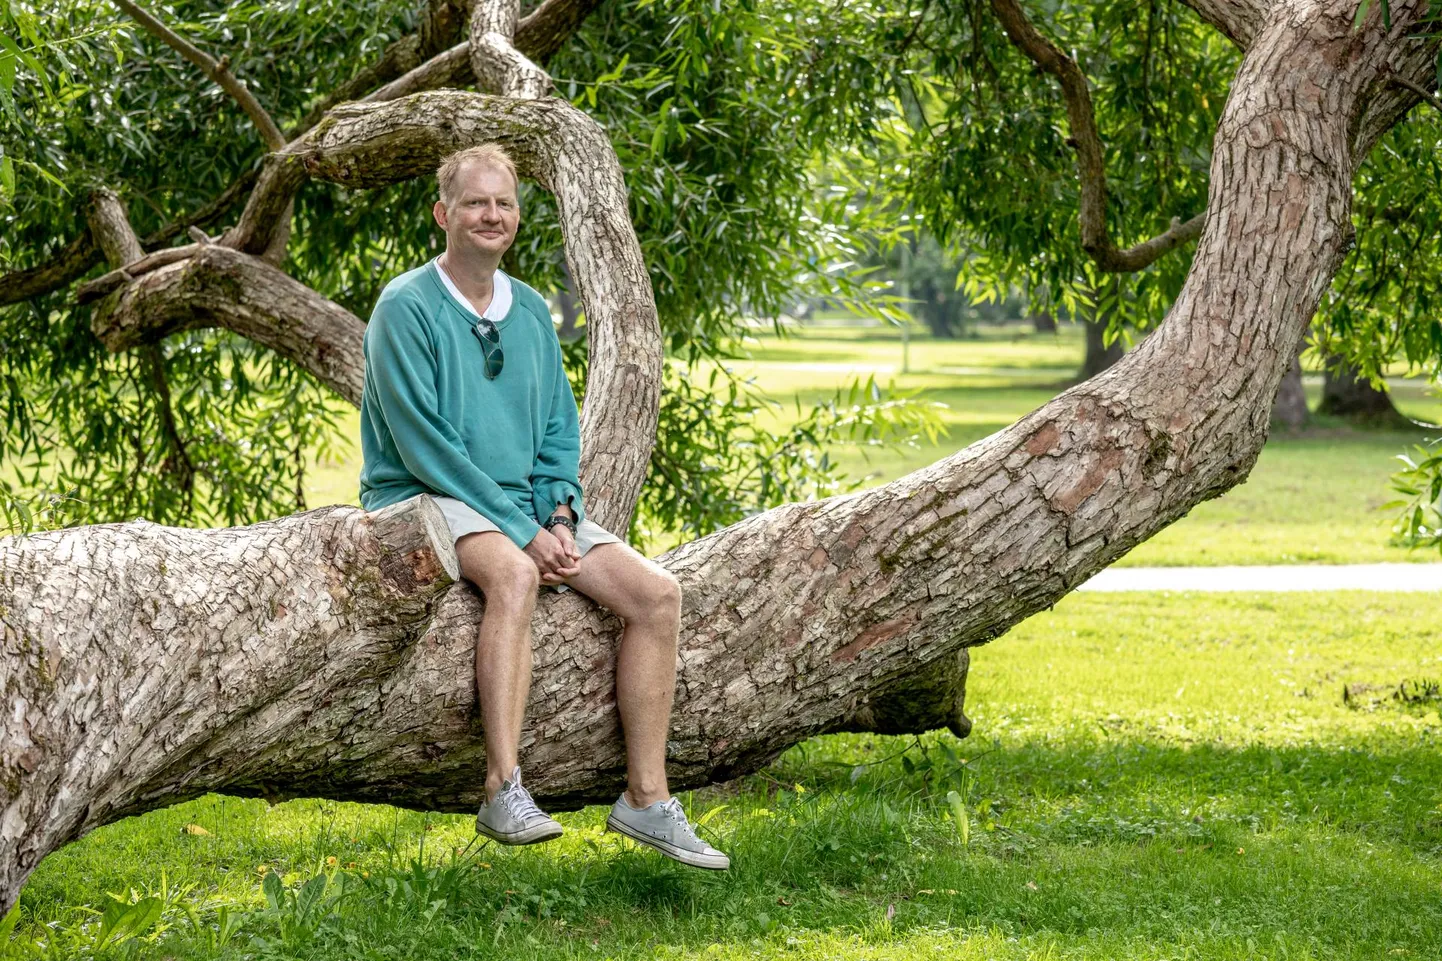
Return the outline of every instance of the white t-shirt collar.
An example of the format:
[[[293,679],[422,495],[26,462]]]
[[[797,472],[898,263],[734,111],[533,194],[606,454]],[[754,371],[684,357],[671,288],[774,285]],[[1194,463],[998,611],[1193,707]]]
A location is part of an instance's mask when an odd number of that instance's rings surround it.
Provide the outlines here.
[[[493,298],[483,314],[477,314],[473,305],[458,288],[437,257],[434,262],[436,270],[447,290],[462,307],[472,315],[498,322],[504,319],[510,310],[513,298],[512,286],[509,277],[498,268],[493,275]]]

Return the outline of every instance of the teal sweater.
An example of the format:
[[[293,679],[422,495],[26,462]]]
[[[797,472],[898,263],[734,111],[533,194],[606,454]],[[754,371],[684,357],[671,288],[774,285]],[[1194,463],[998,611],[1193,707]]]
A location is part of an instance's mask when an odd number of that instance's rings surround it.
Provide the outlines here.
[[[540,529],[538,519],[550,516],[557,504],[568,503],[580,521],[583,513],[578,471],[580,445],[577,404],[564,372],[561,350],[546,303],[533,288],[512,279],[513,299],[510,311],[498,324],[504,356],[503,370],[493,381],[485,378],[482,346],[472,330],[476,318],[445,289],[433,260],[390,281],[377,301],[363,338],[365,369],[361,415],[362,466],[359,498],[369,512],[425,492],[457,498],[496,524],[519,547],[527,546]]]

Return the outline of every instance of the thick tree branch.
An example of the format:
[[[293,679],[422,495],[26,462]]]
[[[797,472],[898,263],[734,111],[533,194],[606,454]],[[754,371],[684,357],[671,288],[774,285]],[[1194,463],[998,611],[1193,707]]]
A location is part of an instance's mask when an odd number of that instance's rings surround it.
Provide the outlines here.
[[[512,45],[519,12],[519,0],[475,0],[469,25],[470,63],[480,89],[503,96],[533,99],[548,95],[552,88],[551,77]]]
[[[228,56],[218,61],[169,29],[165,24],[130,0],[113,0],[117,5],[152,34],[174,49],[204,72],[207,77],[221,87],[237,101],[254,125],[269,149],[278,151],[287,141],[279,128],[244,83],[230,71]]]
[[[97,819],[144,806],[134,780],[198,785],[185,767],[208,756],[218,760],[234,726],[301,726],[307,713],[328,713],[328,692],[361,682],[378,698],[392,667],[411,649],[459,572],[440,509],[424,497],[369,515],[353,510],[301,514],[249,528],[214,531],[168,528],[143,522],[66,530],[27,538],[0,538],[0,674],[9,683],[51,678],[45,700],[7,685],[7,710],[0,722],[0,801],[6,829],[0,833],[0,900],[8,911],[18,884],[46,852]],[[64,609],[66,621],[83,630],[56,644],[40,640],[34,614],[49,608]],[[123,712],[112,721],[66,729],[57,722],[65,714],[97,720],[113,711]],[[61,744],[81,752],[67,772],[50,764]],[[205,711],[194,711],[188,692],[198,682],[207,690]],[[44,578],[43,566],[56,561],[69,567],[59,578]],[[185,638],[202,634],[206,642],[192,645]],[[86,786],[66,783],[76,773]]]
[[[260,258],[214,244],[204,244],[182,261],[151,270],[109,297],[92,314],[92,331],[112,351],[126,350],[145,343],[155,343],[175,331],[205,327],[225,328],[260,343],[298,364],[351,403],[359,406],[364,374],[362,343],[364,324],[360,319]]]
[[[1111,238],[1107,225],[1107,193],[1104,154],[1087,81],[1075,61],[1037,30],[1023,12],[1017,0],[992,0],[992,8],[1013,44],[1040,68],[1060,80],[1071,132],[1069,143],[1075,150],[1080,191],[1079,214],[1081,245],[1101,270],[1116,273],[1129,273],[1142,270],[1168,251],[1199,237],[1205,220],[1204,212],[1184,222],[1174,218],[1166,233],[1127,249],[1119,249]]]
[[[1249,48],[1256,33],[1272,4],[1272,0],[1183,0],[1187,5],[1195,10],[1202,19],[1216,28],[1231,40],[1236,46],[1245,51]]]

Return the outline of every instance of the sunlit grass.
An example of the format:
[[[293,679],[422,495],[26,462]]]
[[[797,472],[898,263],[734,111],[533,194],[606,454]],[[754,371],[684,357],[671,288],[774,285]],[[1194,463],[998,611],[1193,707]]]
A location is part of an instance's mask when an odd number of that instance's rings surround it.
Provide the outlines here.
[[[102,829],[43,863],[23,895],[21,934],[65,946],[64,957],[90,956],[85,908],[153,894],[165,902],[160,924],[95,956],[338,958],[977,958],[1437,958],[1442,952],[1442,735],[1437,702],[1402,703],[1387,696],[1402,680],[1442,676],[1432,597],[1416,595],[1074,595],[974,654],[968,709],[977,726],[971,740],[837,735],[814,739],[788,752],[762,775],[687,796],[691,815],[735,860],[730,874],[705,874],[673,865],[602,832],[604,807],[561,815],[568,834],[559,842],[527,849],[471,848],[471,818],[315,800],[280,804],[213,796]],[[328,877],[312,914],[302,917],[293,898],[304,882]],[[278,909],[267,909],[261,879],[273,871],[289,891]],[[237,930],[225,948],[208,946],[224,906]],[[1350,707],[1341,698],[1346,684],[1374,686]]]

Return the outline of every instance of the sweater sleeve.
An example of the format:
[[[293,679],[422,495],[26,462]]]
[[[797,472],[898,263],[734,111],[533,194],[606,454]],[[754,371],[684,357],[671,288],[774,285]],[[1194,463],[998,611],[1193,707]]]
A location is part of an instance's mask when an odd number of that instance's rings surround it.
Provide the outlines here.
[[[520,548],[529,544],[541,527],[514,504],[496,482],[473,464],[457,431],[438,414],[435,358],[420,309],[402,297],[378,301],[363,341],[367,378],[373,382],[375,396],[405,468],[422,484],[436,492],[456,498],[493,522]]]
[[[537,518],[546,519],[561,504],[568,504],[575,514],[578,526],[584,516],[581,489],[578,476],[580,449],[579,419],[576,401],[566,375],[558,343],[554,353],[554,383],[544,438],[536,457],[532,472],[533,502]]]

